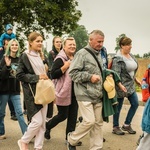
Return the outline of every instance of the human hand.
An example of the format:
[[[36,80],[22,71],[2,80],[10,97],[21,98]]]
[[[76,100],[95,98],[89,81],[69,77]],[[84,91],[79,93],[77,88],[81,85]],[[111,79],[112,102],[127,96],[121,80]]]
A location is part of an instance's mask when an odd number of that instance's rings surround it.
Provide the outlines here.
[[[47,75],[46,74],[42,74],[40,75],[39,76],[39,80],[45,79],[43,80],[45,80],[49,79]]]
[[[118,85],[119,87],[123,92],[127,92],[127,90],[125,86],[121,84],[121,81]]]
[[[69,67],[71,63],[71,61],[69,60],[67,61],[65,61],[63,66],[61,68],[62,72],[64,73]]]
[[[0,51],[3,50],[3,47],[0,47]]]
[[[6,63],[6,66],[10,66],[11,64],[11,60],[8,56],[4,56],[6,57],[4,58]]]
[[[100,81],[100,76],[98,75],[93,74],[91,78],[91,82],[94,83],[98,83],[96,82]]]

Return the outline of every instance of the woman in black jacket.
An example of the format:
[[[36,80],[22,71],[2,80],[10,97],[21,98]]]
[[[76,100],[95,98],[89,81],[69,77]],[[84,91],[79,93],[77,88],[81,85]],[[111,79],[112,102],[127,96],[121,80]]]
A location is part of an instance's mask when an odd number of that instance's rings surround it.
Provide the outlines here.
[[[45,124],[47,109],[47,105],[43,105],[35,104],[34,102],[34,98],[30,89],[29,85],[29,83],[31,87],[34,94],[35,93],[36,87],[36,83],[40,80],[44,79],[45,80],[49,79],[50,72],[43,62],[44,58],[44,56],[42,52],[43,43],[43,39],[42,35],[36,32],[32,32],[28,37],[29,49],[24,52],[20,57],[19,66],[17,70],[17,78],[21,81],[24,95],[24,98],[27,110],[27,115],[29,119],[30,123],[28,126],[27,131],[21,138],[18,142],[19,148],[24,150],[28,150],[28,143],[33,139],[31,138],[35,137],[34,148],[36,150],[41,150],[43,147],[44,136],[45,128]]]
[[[5,55],[1,61],[0,68],[0,108],[0,139],[5,139],[5,132],[4,121],[6,105],[9,99],[12,103],[14,107],[15,111],[20,127],[23,134],[26,130],[27,126],[24,120],[21,104],[20,97],[20,84],[19,80],[16,79],[16,71],[18,66],[18,62],[20,53],[20,49],[18,41],[15,39],[13,39],[9,41],[5,54]]]

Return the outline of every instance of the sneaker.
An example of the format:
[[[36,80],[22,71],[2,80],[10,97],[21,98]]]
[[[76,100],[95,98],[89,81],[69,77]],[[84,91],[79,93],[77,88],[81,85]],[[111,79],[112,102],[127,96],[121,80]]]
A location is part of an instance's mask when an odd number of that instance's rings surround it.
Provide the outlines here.
[[[70,150],[76,150],[76,146],[72,146],[68,141],[67,145],[67,149]]]
[[[0,140],[2,140],[6,139],[6,136],[4,135],[0,135]]]
[[[50,134],[50,130],[46,129],[44,136],[48,141],[51,137]]]
[[[12,115],[11,118],[12,120],[17,121],[18,120],[16,116],[14,115]]]
[[[112,133],[116,134],[117,135],[124,135],[125,133],[119,128],[121,127],[116,126],[118,127],[114,127]]]
[[[132,125],[125,126],[124,124],[122,127],[123,132],[124,131],[126,131],[131,134],[136,134],[136,131],[133,130],[131,126]]]

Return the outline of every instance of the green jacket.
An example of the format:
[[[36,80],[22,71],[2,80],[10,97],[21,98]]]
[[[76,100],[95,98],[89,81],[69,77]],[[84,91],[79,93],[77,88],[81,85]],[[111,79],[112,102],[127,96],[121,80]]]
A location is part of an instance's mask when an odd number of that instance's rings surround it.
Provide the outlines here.
[[[117,96],[116,95],[113,99],[109,99],[107,93],[105,89],[103,87],[103,105],[102,112],[103,120],[107,122],[109,122],[109,116],[114,115],[116,112],[117,114],[118,109],[117,108],[117,102],[118,104],[117,100]],[[103,81],[105,81],[106,77],[111,74],[113,75],[113,78],[116,85],[121,81],[117,73],[112,70],[108,69],[104,69],[106,70],[103,70]]]

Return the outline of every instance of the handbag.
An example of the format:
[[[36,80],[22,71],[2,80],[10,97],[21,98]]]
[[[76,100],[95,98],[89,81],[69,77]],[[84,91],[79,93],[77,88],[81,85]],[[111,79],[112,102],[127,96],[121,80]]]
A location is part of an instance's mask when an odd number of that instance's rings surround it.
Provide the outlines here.
[[[48,104],[55,100],[55,90],[53,82],[49,79],[47,80],[39,80],[36,85],[36,91],[34,96],[34,94],[30,84],[29,85],[31,91],[34,98],[34,103],[37,104],[41,104],[43,105]]]

